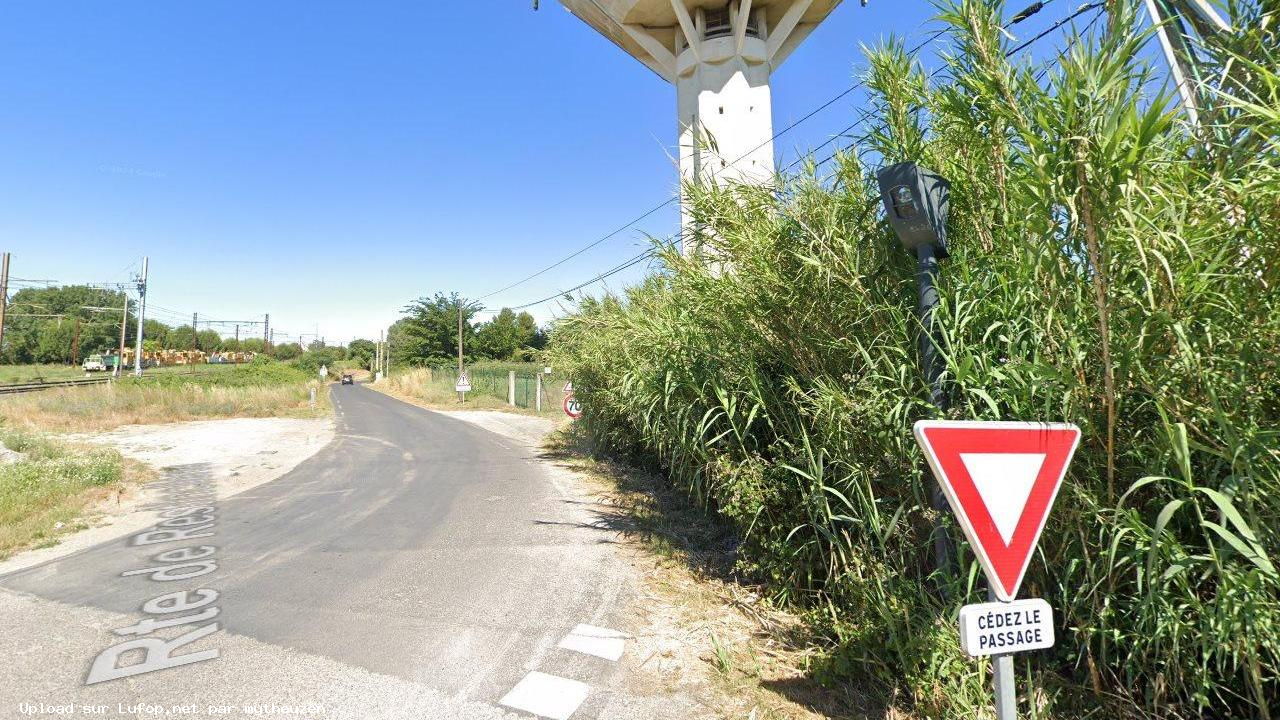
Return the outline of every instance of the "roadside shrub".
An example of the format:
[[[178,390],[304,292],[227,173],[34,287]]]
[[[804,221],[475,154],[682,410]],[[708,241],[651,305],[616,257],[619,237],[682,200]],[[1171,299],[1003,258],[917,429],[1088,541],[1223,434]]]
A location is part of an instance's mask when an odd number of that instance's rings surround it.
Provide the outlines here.
[[[155,373],[143,379],[124,378],[108,385],[50,390],[0,398],[0,419],[14,427],[45,431],[89,431],[107,430],[123,425],[161,423],[236,417],[312,416],[327,410],[327,393],[318,393],[318,408],[312,409],[309,404],[311,376],[288,364],[261,358],[245,365],[204,370],[193,374]]]
[[[9,449],[24,454],[20,460],[0,466],[0,559],[29,544],[52,538],[60,529],[58,523],[68,526],[89,502],[86,491],[120,485],[123,479],[123,460],[116,451],[100,448],[74,448],[37,435],[0,426],[0,442]]]
[[[660,465],[677,485],[733,522],[742,534],[739,570],[767,583],[777,601],[806,609],[828,646],[815,671],[831,680],[874,677],[887,694],[900,690],[925,717],[970,718],[989,702],[985,666],[962,656],[953,622],[960,605],[985,600],[973,555],[962,548],[963,568],[936,569],[932,555],[931,479],[909,431],[914,420],[936,416],[917,365],[914,264],[881,219],[872,166],[911,159],[952,179],[951,258],[942,268],[938,320],[954,419],[1067,420],[1086,434],[1023,591],[1053,604],[1062,629],[1057,649],[1020,658],[1038,709],[1062,717],[1275,717],[1280,706],[1280,581],[1274,562],[1280,547],[1280,197],[1274,56],[1250,56],[1251,83],[1217,119],[1230,141],[1214,142],[1187,129],[1149,69],[1134,15],[1117,3],[1107,32],[1080,39],[1041,77],[1031,65],[1005,60],[998,1],[956,0],[941,7],[954,44],[943,83],[933,84],[896,40],[868,51],[875,119],[853,151],[838,156],[828,178],[812,172],[774,187],[686,187],[708,262],[660,250],[664,270],[620,296],[586,300],[556,327],[548,353],[558,369],[570,371],[587,413],[582,423],[600,447]]]
[[[207,388],[240,388],[303,384],[315,378],[317,374],[308,372],[290,363],[281,362],[260,355],[250,363],[228,367],[205,368],[192,374],[170,374],[156,373],[142,380],[124,379],[122,384],[149,387],[172,387],[195,386]]]

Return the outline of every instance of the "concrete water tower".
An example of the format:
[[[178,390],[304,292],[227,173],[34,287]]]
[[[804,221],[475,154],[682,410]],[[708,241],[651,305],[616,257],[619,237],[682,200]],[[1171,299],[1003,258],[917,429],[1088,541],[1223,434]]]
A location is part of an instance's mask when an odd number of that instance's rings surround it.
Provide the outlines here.
[[[766,181],[775,173],[770,83],[771,74],[830,13],[841,0],[560,0],[567,9],[677,88],[680,170],[683,181]],[[682,206],[682,218],[687,226],[687,214]]]

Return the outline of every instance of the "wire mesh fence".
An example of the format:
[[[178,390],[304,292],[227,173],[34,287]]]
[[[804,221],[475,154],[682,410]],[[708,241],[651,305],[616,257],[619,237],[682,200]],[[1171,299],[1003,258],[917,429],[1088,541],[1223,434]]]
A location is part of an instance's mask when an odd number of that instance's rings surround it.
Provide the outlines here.
[[[467,397],[474,399],[478,396],[495,400],[524,409],[549,415],[563,412],[565,379],[554,372],[547,373],[545,367],[532,364],[502,364],[489,367],[483,366],[468,367],[467,372],[471,388]],[[451,391],[455,388],[458,377],[457,368],[432,368],[427,382],[437,389]]]

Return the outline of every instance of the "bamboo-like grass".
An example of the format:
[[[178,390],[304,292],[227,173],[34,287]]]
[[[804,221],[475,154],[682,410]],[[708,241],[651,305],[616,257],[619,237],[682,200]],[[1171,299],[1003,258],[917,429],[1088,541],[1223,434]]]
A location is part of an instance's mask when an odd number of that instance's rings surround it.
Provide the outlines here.
[[[944,80],[933,84],[896,40],[869,50],[868,82],[878,113],[853,152],[837,156],[832,177],[785,177],[778,188],[687,186],[702,241],[721,269],[662,250],[664,270],[619,296],[587,299],[555,328],[549,354],[557,368],[570,370],[587,412],[583,423],[599,447],[660,465],[674,483],[733,522],[742,534],[738,569],[768,584],[776,601],[806,609],[829,645],[816,675],[903,692],[923,717],[973,718],[989,706],[986,666],[962,656],[953,623],[959,605],[985,599],[979,569],[963,545],[960,568],[933,567],[929,475],[909,430],[914,420],[935,416],[917,364],[914,264],[881,219],[872,166],[911,158],[952,180],[951,260],[943,265],[937,321],[955,419],[1071,420],[1086,434],[1024,587],[1024,595],[1046,598],[1057,610],[1061,637],[1054,651],[1019,657],[1024,709],[1041,718],[1280,718],[1280,230],[1280,83],[1274,17],[1241,17],[1241,27],[1264,28],[1239,39],[1238,81],[1224,89],[1221,141],[1187,128],[1142,47],[1151,38],[1121,2],[1100,31],[1081,38],[1040,78],[1035,65],[1005,59],[1001,2],[950,0],[939,5],[952,45]]]

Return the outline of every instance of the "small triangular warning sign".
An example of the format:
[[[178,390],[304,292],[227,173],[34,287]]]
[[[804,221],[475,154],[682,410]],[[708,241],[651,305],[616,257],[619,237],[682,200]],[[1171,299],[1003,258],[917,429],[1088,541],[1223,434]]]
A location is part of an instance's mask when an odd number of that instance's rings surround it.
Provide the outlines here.
[[[1080,430],[1073,425],[1011,422],[968,422],[922,421],[915,425],[915,435],[929,463],[998,597],[1007,601],[1015,598],[1060,486],[1080,438]]]

